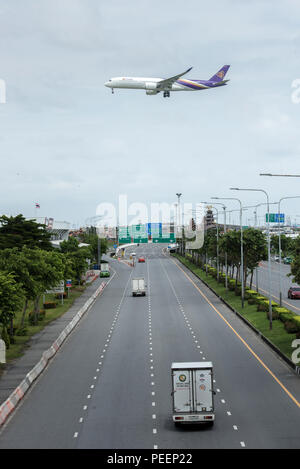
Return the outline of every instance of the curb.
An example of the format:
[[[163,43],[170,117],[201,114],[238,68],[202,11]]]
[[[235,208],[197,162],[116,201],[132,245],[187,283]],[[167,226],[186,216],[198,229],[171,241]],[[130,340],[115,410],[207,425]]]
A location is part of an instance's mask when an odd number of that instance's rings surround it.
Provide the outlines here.
[[[42,357],[38,363],[34,366],[30,372],[28,372],[25,378],[3,403],[0,407],[0,427],[6,420],[11,413],[15,408],[19,402],[24,396],[32,384],[45,368],[50,360],[57,352],[66,338],[75,327],[82,317],[87,311],[98,295],[100,295],[108,282],[102,282],[98,289],[94,293],[80,309],[74,317],[61,333],[49,349],[42,353]]]
[[[211,291],[233,312],[245,323],[274,351],[288,364],[288,366],[292,368],[295,373],[300,376],[300,367],[294,363],[276,346],[266,337],[257,329],[244,317],[237,311],[225,300],[218,294],[202,279],[179,259],[175,258],[180,262],[194,275]]]

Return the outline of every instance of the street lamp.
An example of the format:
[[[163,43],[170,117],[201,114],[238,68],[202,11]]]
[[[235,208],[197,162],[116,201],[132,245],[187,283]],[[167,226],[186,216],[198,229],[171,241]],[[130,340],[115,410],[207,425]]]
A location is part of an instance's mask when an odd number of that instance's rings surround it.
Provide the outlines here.
[[[182,195],[182,193],[176,193],[176,195],[178,199],[178,211],[177,228],[177,232],[179,235],[180,219],[180,198]],[[181,248],[181,254],[183,254],[183,237],[182,235]]]
[[[97,234],[98,236],[97,253],[98,267],[100,270],[101,252],[101,245],[100,238],[99,234]],[[97,215],[99,216],[94,216],[86,219],[86,225],[88,221],[91,223],[99,221],[105,216],[103,215]],[[97,229],[96,232],[97,233]]]
[[[212,205],[212,209],[213,207],[216,210],[217,214],[216,233],[217,235],[217,281],[219,281],[219,226],[218,228],[219,213],[218,209]],[[207,202],[199,202],[201,203],[209,205]]]
[[[220,205],[223,207],[224,221],[224,232],[225,234],[227,229],[226,224],[226,206],[222,203],[218,202],[214,202],[214,205]],[[227,273],[227,249],[225,252],[225,284],[226,290],[228,286]],[[202,203],[206,204],[210,204],[207,202],[202,202]]]
[[[240,206],[240,222],[241,242],[241,292],[242,308],[244,308],[244,277],[243,273],[244,269],[243,256],[243,238],[242,219],[242,210],[243,210],[241,201],[237,198],[233,198],[215,197],[211,197],[211,199],[224,200],[235,200],[239,202]]]
[[[269,198],[268,194],[265,190],[259,189],[255,189],[249,188],[251,189],[235,188],[230,188],[230,190],[249,191],[262,192],[266,195],[267,201],[267,210],[268,218],[267,222],[268,244],[268,260],[269,292],[269,311],[270,329],[272,329],[272,310],[271,289],[271,265],[270,244],[270,223],[269,202]]]

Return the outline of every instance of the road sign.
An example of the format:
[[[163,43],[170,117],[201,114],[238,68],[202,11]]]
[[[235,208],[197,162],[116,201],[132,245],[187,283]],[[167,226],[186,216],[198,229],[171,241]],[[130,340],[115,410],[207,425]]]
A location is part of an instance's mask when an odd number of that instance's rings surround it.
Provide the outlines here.
[[[53,294],[58,293],[64,293],[64,280],[62,280],[57,287],[53,287],[51,290],[47,290],[46,293],[50,294],[55,293]]]
[[[272,223],[284,223],[285,221],[285,217],[284,213],[279,213],[281,214],[275,213],[270,213],[269,216],[269,222]],[[268,215],[266,212],[266,222],[268,222]]]

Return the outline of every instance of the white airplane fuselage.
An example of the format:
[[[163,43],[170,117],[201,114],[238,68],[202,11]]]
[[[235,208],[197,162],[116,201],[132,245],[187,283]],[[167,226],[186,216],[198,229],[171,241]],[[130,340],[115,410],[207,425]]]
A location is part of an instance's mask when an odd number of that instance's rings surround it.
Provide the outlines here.
[[[145,77],[113,77],[104,85],[112,89],[116,88],[133,89],[144,89],[147,91],[156,91],[157,83],[164,79],[161,78]],[[181,91],[185,90],[189,91],[193,91],[193,89],[180,84],[175,82],[170,89],[170,91]],[[205,85],[203,88],[207,88]],[[153,92],[148,94],[154,94]]]

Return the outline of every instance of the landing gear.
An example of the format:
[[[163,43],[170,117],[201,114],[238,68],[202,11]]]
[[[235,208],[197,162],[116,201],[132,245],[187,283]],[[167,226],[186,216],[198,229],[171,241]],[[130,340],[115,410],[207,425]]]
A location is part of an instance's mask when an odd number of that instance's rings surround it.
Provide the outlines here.
[[[114,94],[114,89],[112,87],[112,94]]]
[[[164,97],[170,97],[170,92],[168,91],[164,91],[163,96]]]

